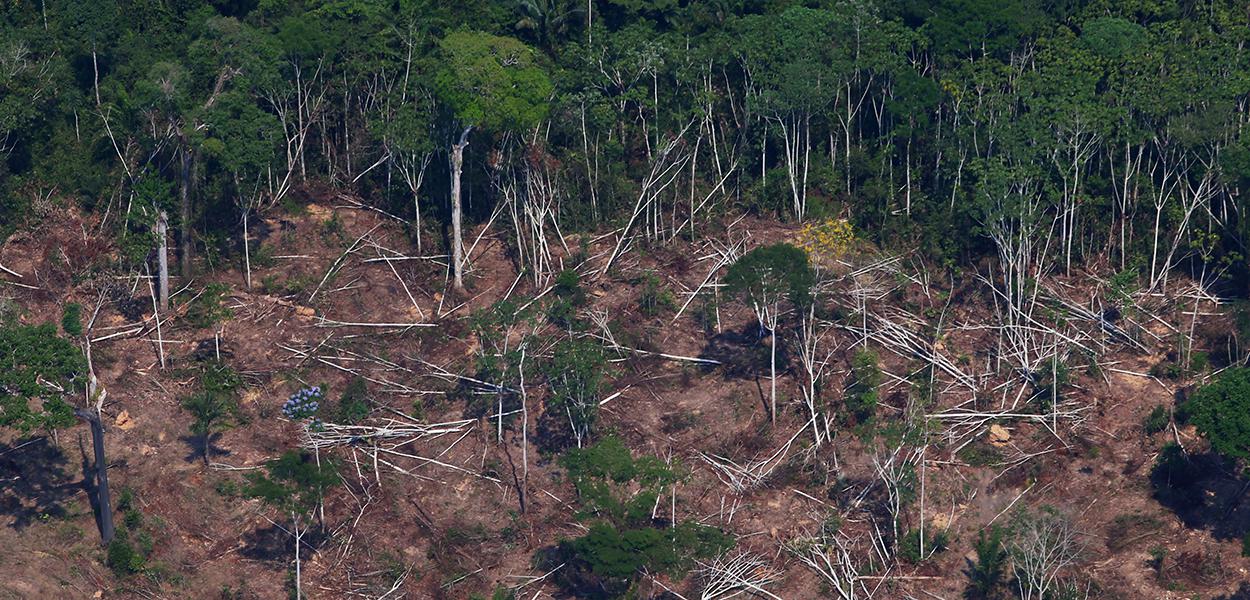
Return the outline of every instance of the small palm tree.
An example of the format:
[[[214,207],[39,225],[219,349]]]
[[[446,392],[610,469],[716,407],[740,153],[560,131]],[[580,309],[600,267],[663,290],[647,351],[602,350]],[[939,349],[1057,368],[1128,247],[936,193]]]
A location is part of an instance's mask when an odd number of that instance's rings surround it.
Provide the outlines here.
[[[574,28],[581,24],[587,9],[580,0],[517,0],[516,9],[521,17],[514,26],[519,30],[531,32],[540,46],[549,51],[560,41],[572,32]]]

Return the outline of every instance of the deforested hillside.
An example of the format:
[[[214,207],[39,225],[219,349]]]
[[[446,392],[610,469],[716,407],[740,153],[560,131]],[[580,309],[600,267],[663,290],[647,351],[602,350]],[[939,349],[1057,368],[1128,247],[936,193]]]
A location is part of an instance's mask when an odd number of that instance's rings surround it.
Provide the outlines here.
[[[840,2],[436,1],[16,2],[0,10],[0,598],[752,598],[925,599],[1244,598],[1250,591],[1250,341],[1245,184],[1249,21],[1242,5]]]

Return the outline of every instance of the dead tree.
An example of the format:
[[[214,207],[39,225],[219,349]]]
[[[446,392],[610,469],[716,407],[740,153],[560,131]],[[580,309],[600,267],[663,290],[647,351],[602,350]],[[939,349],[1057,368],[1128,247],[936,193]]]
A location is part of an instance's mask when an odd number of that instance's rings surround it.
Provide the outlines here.
[[[1066,517],[1054,511],[1044,510],[1038,514],[1020,519],[1010,546],[1013,567],[1021,600],[1041,600],[1058,587],[1062,572],[1079,560],[1079,549],[1076,532]]]
[[[462,222],[461,175],[462,171],[464,150],[468,143],[468,137],[472,129],[471,125],[465,128],[460,136],[459,141],[452,145],[451,152],[451,200],[452,234],[452,265],[454,285],[457,290],[464,290],[463,278],[462,273],[464,260]]]
[[[168,261],[167,230],[168,219],[166,211],[161,210],[158,215],[156,230],[158,245],[158,270],[160,305],[161,311],[167,312],[169,308],[169,284]]]

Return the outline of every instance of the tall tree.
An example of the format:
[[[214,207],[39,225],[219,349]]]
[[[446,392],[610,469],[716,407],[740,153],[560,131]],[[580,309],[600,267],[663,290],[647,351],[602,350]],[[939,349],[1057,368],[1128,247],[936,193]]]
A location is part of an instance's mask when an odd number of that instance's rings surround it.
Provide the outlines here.
[[[452,238],[452,265],[455,287],[463,290],[463,257],[461,178],[465,148],[474,129],[480,128],[497,133],[522,133],[537,126],[546,116],[553,86],[546,72],[539,63],[533,50],[516,39],[477,32],[457,32],[446,35],[439,43],[446,65],[436,76],[436,88],[439,98],[450,110],[453,140],[450,151]]]

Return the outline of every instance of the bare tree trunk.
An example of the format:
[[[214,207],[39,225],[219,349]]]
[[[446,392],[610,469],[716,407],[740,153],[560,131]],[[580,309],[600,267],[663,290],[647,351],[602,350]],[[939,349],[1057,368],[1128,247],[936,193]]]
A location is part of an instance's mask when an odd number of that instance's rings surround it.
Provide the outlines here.
[[[462,223],[461,179],[463,152],[468,143],[467,137],[471,131],[472,126],[465,128],[458,142],[452,146],[452,180],[451,184],[452,234],[452,263],[455,289],[464,290],[462,271],[463,251]]]
[[[302,581],[300,549],[302,538],[302,533],[299,528],[299,519],[293,515],[293,521],[295,544],[295,567],[296,571],[295,575],[296,593],[297,600],[302,600]]]
[[[89,423],[92,434],[94,459],[96,470],[96,493],[98,508],[100,515],[100,527],[102,540],[104,544],[110,543],[114,536],[114,527],[112,518],[107,469],[107,462],[105,458],[103,428],[98,414],[88,409],[75,409],[75,415]]]
[[[771,422],[775,423],[777,414],[776,397],[776,353],[778,340],[775,328],[769,331],[771,336],[770,360],[771,382],[770,387]]]
[[[182,151],[181,170],[180,207],[180,226],[181,230],[179,241],[180,263],[180,275],[185,279],[190,277],[192,273],[192,256],[193,249],[191,231],[192,196],[194,161],[192,149],[184,147]]]
[[[248,214],[251,211],[245,206],[242,212],[242,232],[245,260],[245,274],[246,286],[249,291],[252,289],[252,276],[250,268],[250,251],[249,247],[250,243],[249,237]]]
[[[167,240],[168,216],[163,209],[159,214],[157,223],[158,251],[158,274],[160,302],[162,312],[168,311],[169,303],[168,245]]]

